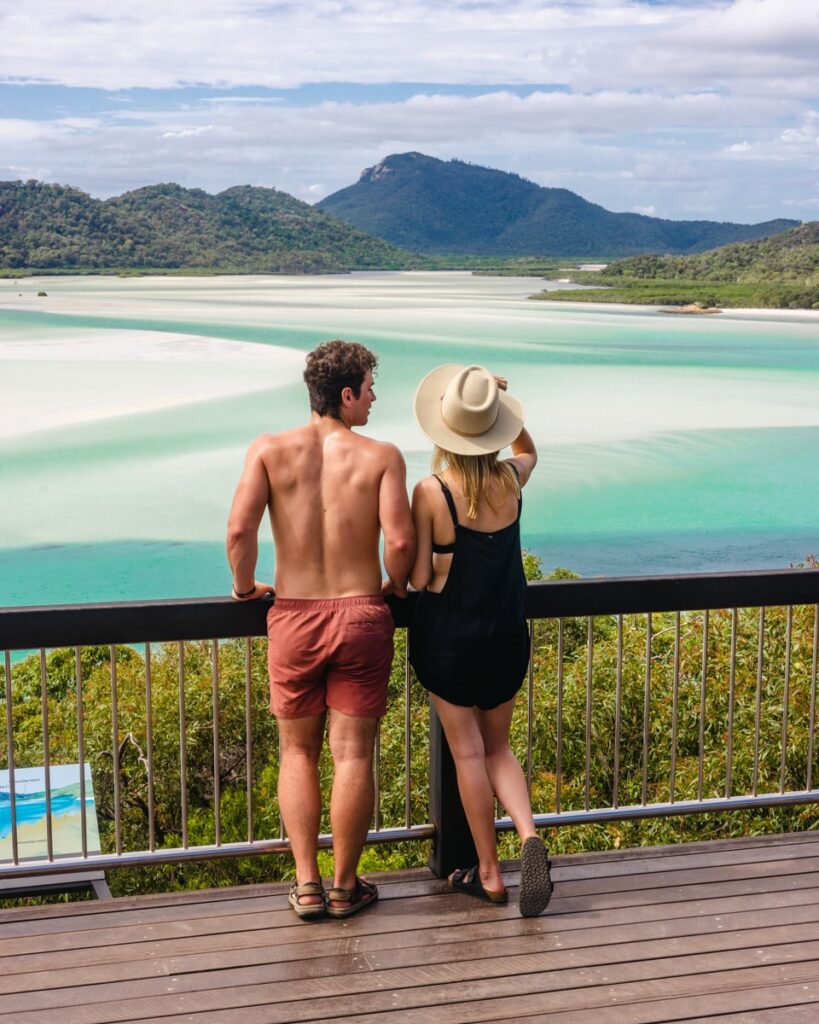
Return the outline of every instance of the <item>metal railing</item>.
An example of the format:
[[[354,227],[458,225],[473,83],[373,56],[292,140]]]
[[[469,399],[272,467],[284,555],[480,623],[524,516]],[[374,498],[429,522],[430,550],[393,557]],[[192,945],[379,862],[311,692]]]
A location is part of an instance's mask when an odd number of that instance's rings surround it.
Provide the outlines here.
[[[819,572],[794,571],[592,580],[563,580],[530,584],[526,598],[531,634],[530,666],[513,732],[540,827],[793,805],[819,801],[814,781],[817,657],[819,638]],[[0,610],[5,736],[0,765],[10,769],[11,860],[0,864],[1,879],[287,851],[290,845],[269,807],[260,807],[256,775],[276,745],[275,724],[265,710],[265,604],[238,604],[222,599]],[[391,684],[391,735],[376,742],[376,812],[368,843],[432,839],[431,866],[440,875],[472,854],[449,752],[434,713],[427,721],[425,695],[411,679],[402,629]],[[56,757],[63,763],[91,761],[98,805],[105,807],[102,853],[90,852],[85,775],[80,770],[81,850],[66,857],[55,853],[49,776]],[[21,854],[14,787],[15,740],[18,730],[45,766],[46,855],[30,860]],[[408,625],[412,598],[393,606],[399,627]],[[191,815],[196,815],[198,842],[191,839]],[[503,816],[495,822],[499,831],[513,828]],[[212,831],[212,841],[200,841],[204,826]],[[319,845],[332,846],[332,835],[324,833]],[[170,822],[158,814],[159,797]]]

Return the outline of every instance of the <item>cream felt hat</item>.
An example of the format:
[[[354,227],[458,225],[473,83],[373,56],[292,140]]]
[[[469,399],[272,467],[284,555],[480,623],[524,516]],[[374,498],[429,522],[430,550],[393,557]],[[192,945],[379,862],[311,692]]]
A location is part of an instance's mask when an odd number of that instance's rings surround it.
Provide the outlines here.
[[[520,433],[523,426],[523,408],[521,402],[499,388],[494,376],[484,367],[477,365],[464,366],[456,364],[447,364],[432,371],[422,380],[417,390],[414,402],[415,416],[424,433],[437,445],[444,450],[463,455],[480,455],[499,451],[511,443]]]

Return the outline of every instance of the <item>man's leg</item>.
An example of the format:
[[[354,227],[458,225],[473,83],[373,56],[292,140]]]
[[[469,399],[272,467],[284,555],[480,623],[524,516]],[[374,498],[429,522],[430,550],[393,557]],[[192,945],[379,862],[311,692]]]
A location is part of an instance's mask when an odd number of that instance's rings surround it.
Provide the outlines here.
[[[318,764],[323,742],[326,714],[321,714],[290,719],[279,718],[278,723],[281,746],[281,760],[278,783],[278,796],[280,808],[295,860],[297,881],[300,886],[308,882],[320,882],[321,878],[317,861],[317,841],[321,816],[321,797],[319,781]],[[320,896],[303,896],[301,900],[302,905],[319,904]]]
[[[334,776],[330,808],[331,825],[333,834],[335,871],[334,887],[349,890],[354,888],[358,863],[373,814],[374,789],[372,759],[378,719],[348,715],[330,708],[329,742],[334,764]]]

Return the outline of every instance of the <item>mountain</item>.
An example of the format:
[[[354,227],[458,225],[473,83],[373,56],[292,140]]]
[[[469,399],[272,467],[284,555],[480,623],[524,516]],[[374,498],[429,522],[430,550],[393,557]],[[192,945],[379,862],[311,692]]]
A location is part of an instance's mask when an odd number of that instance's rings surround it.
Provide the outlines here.
[[[331,195],[317,204],[318,208],[392,244],[425,253],[507,256],[624,256],[648,252],[693,253],[723,244],[768,236],[798,225],[799,221],[782,219],[754,225],[695,221],[672,221],[630,213],[613,213],[566,189],[542,187],[517,175],[454,160],[444,161],[415,152],[391,156],[363,172],[358,182]]]
[[[237,186],[215,195],[173,184],[153,185],[100,201],[75,188],[38,182],[0,181],[0,268],[48,270],[118,268],[217,270],[224,272],[334,272],[361,269],[398,269],[415,264],[412,256],[290,196],[271,188]]]

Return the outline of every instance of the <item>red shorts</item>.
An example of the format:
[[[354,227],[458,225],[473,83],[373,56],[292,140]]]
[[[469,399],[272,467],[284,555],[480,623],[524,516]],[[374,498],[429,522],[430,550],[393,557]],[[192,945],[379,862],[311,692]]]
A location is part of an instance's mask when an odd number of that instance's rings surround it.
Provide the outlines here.
[[[294,718],[320,714],[329,707],[351,716],[380,717],[386,713],[388,683],[393,655],[394,620],[381,595],[324,599],[277,598],[267,617],[268,637],[268,662],[271,696],[270,709],[277,717]]]

